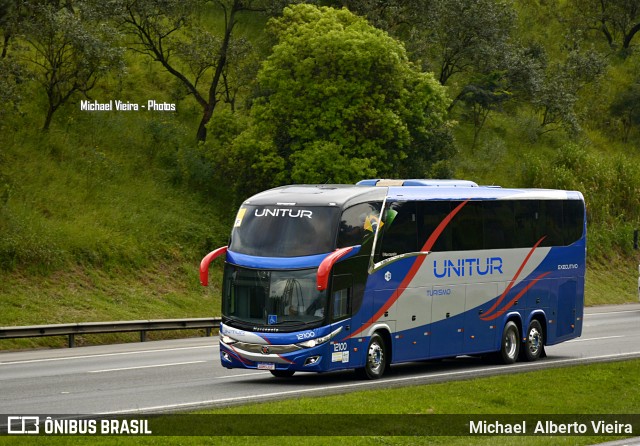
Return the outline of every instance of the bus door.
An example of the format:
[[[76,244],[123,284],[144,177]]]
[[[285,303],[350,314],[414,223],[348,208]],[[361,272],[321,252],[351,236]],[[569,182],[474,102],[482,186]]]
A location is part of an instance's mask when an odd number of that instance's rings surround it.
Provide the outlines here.
[[[556,326],[556,337],[561,338],[569,335],[573,335],[576,327],[576,322],[577,310],[576,306],[577,298],[577,279],[568,279],[559,284],[558,288]]]
[[[420,287],[401,290],[402,294],[398,300],[398,305],[395,342],[393,353],[394,361],[407,361],[424,359],[430,357],[432,299],[430,287]]]
[[[464,353],[481,353],[495,350],[496,334],[498,331],[496,319],[484,320],[480,317],[490,309],[492,303],[495,297],[499,295],[498,288],[498,283],[485,283],[471,284],[467,285],[466,290],[465,324],[464,327]]]
[[[330,319],[332,323],[332,332],[342,326],[342,331],[331,342],[331,368],[342,368],[342,365],[348,367],[350,360],[350,353],[352,340],[348,337],[355,327],[352,327],[353,282],[351,274],[334,275],[329,305]]]
[[[466,285],[445,285],[441,286],[434,286],[431,291],[432,299],[432,324],[430,350],[432,357],[438,357],[455,356],[461,354],[463,346],[464,330],[465,292]]]

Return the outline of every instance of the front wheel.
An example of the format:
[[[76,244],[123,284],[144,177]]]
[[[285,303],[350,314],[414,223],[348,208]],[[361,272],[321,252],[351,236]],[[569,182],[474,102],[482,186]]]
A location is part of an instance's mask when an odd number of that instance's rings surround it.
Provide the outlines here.
[[[526,340],[523,346],[522,353],[522,359],[529,361],[534,361],[540,358],[544,353],[544,336],[541,324],[538,320],[532,320],[530,323],[526,333]]]
[[[378,333],[374,333],[369,342],[366,355],[365,366],[364,368],[357,371],[361,377],[371,379],[377,379],[382,377],[385,371],[387,358],[386,345],[382,337]]]
[[[499,353],[499,357],[504,364],[511,364],[515,363],[518,357],[520,346],[519,337],[519,330],[515,322],[509,321],[505,326],[503,331],[501,343],[501,349]]]

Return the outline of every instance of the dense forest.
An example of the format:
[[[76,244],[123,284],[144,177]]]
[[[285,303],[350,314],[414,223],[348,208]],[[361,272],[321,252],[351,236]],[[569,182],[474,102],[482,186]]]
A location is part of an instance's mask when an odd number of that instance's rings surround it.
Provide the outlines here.
[[[358,0],[303,2],[248,0],[52,0],[46,1],[0,0],[0,302],[3,306],[2,325],[218,314],[216,292],[197,289],[196,265],[203,254],[225,243],[236,204],[258,190],[286,183],[351,183],[366,177],[460,178],[509,187],[548,187],[581,190],[588,204],[589,251],[588,303],[629,301],[634,298],[637,258],[631,235],[640,222],[640,3],[635,0]]]

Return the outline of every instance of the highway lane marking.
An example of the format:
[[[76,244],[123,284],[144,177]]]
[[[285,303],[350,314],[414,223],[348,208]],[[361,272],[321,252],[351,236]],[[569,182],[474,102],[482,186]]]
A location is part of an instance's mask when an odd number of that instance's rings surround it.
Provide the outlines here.
[[[204,363],[207,361],[191,361],[189,362],[182,362],[174,363],[160,364],[141,366],[129,367],[108,369],[87,371],[87,373],[102,373],[119,371],[132,370],[153,368],[174,366]]]
[[[123,355],[129,355],[175,351],[200,349],[213,348],[219,348],[219,344],[212,344],[214,345],[187,347],[164,348],[149,350],[145,350],[126,352],[120,352],[99,354],[75,356],[71,356],[56,358],[48,358],[25,360],[10,361],[4,362],[0,361],[0,366],[5,365],[26,364],[30,363],[62,361],[82,359],[87,359],[103,357],[109,357]]]
[[[479,369],[438,373],[419,376],[411,376],[399,378],[391,378],[379,380],[374,382],[370,381],[355,383],[315,387],[311,388],[277,392],[258,395],[252,395],[194,402],[173,404],[115,411],[103,412],[96,415],[110,415],[139,413],[192,408],[222,404],[257,401],[263,401],[270,398],[278,398],[289,395],[298,395],[326,390],[334,390],[364,387],[373,388],[376,383],[400,383],[425,378],[429,379],[479,373],[529,368],[534,371],[552,368],[546,364],[556,365],[578,363],[583,362],[588,359],[595,361],[616,358],[627,358],[632,359],[640,356],[640,351],[621,354],[604,355],[584,358],[577,358],[531,363],[518,363],[509,365],[488,367]],[[423,382],[419,384],[428,384],[428,382]]]
[[[567,341],[567,343],[582,342],[591,341],[604,340],[608,339],[623,338],[628,336],[620,335],[616,335],[614,336],[601,337],[593,338],[583,338],[585,339],[580,338]]]
[[[637,310],[626,310],[607,312],[593,313],[589,313],[585,312],[584,315],[587,316],[593,316],[610,315],[614,314],[631,313],[637,313],[640,311],[636,309]]]

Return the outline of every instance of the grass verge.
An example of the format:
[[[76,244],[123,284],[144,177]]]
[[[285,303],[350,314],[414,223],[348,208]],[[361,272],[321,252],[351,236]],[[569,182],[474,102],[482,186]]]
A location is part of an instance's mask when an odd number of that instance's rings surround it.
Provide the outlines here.
[[[301,398],[269,403],[247,405],[224,409],[198,412],[202,414],[235,414],[239,417],[251,414],[306,414],[305,422],[314,423],[314,414],[379,414],[381,418],[389,414],[477,414],[491,420],[491,414],[519,414],[525,415],[556,414],[638,414],[640,410],[640,374],[636,373],[640,365],[640,359],[631,361],[579,366],[445,383],[381,390],[371,390],[332,396]],[[518,444],[539,445],[554,445],[558,444],[587,445],[612,440],[617,437],[597,436],[443,436],[421,437],[408,436],[370,437],[249,437],[137,437],[133,438],[113,437],[70,437],[0,438],[1,444],[76,444],[88,440],[95,444],[178,444],[182,445],[201,444],[241,445],[250,444],[273,445],[322,445],[346,442],[353,445],[407,445],[440,444],[514,445]]]

